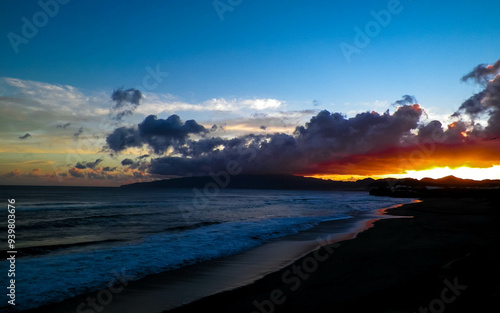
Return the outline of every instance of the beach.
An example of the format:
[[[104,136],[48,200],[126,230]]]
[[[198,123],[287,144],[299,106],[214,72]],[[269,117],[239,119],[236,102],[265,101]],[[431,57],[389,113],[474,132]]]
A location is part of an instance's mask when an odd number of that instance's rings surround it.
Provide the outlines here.
[[[282,277],[293,268],[287,267],[248,286],[213,296],[169,312],[315,312],[445,312],[478,312],[487,311],[496,305],[500,290],[497,283],[500,278],[500,261],[496,251],[499,245],[499,232],[497,226],[500,216],[498,212],[498,201],[490,199],[436,199],[432,198],[419,203],[409,204],[390,210],[387,214],[414,217],[398,219],[383,219],[376,222],[374,227],[358,235],[355,239],[344,241],[332,248],[333,252],[329,258],[319,263],[317,269],[310,272],[304,271],[305,259],[315,258],[314,253],[297,260],[294,265],[303,268],[300,284],[287,283]]]
[[[392,218],[382,214],[387,209],[377,209],[346,219],[337,219],[323,222],[313,228],[291,235],[270,240],[262,245],[237,254],[189,265],[179,269],[153,274],[137,280],[131,279],[128,274],[131,270],[124,268],[115,272],[116,276],[113,280],[118,286],[110,287],[103,285],[102,289],[78,295],[63,301],[39,307],[25,312],[75,312],[89,312],[102,310],[102,312],[163,312],[212,295],[246,286],[266,276],[290,265],[296,260],[325,245],[333,244],[354,238],[360,233],[372,227],[374,222],[382,218]]]
[[[431,307],[435,311],[458,312],[473,311],[492,302],[500,294],[496,284],[500,271],[499,260],[494,254],[499,242],[497,225],[500,215],[496,212],[494,200],[464,199],[440,199],[432,198],[416,203],[408,204],[379,212],[385,216],[365,216],[349,223],[325,222],[308,231],[277,240],[244,253],[146,277],[137,281],[125,282],[123,290],[112,295],[112,301],[101,307],[98,301],[94,310],[89,304],[89,300],[100,298],[106,300],[105,293],[94,292],[25,312],[90,312],[95,311],[112,312],[285,312],[413,312]],[[451,286],[454,291],[442,292]]]

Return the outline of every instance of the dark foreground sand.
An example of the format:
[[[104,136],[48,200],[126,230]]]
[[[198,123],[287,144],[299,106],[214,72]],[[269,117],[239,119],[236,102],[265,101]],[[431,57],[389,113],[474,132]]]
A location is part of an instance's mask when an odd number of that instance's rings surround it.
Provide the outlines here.
[[[342,242],[337,246],[330,248],[331,255],[325,260],[328,250],[324,248],[294,262],[296,272],[289,266],[248,286],[209,297],[169,312],[369,312],[490,312],[498,311],[500,296],[500,259],[498,252],[500,245],[499,227],[500,213],[499,202],[495,199],[438,199],[434,198],[390,210],[389,214],[415,217],[410,219],[384,219],[375,223],[375,227],[362,233],[355,239]],[[318,265],[315,269],[313,258]]]
[[[490,312],[492,308],[497,308],[500,297],[500,259],[496,253],[500,246],[500,232],[498,226],[500,219],[500,203],[497,199],[447,198],[431,198],[424,201],[389,210],[387,214],[414,218],[398,218],[382,219],[375,222],[375,227],[369,228],[373,220],[364,220],[368,225],[358,225],[357,231],[368,228],[353,239],[325,246],[298,259],[304,250],[310,251],[317,235],[325,243],[324,234],[339,224],[322,224],[317,233],[309,232],[309,240],[304,240],[304,235],[299,236],[300,240],[291,238],[286,241],[277,241],[255,251],[178,270],[151,276],[136,282],[130,282],[122,293],[115,295],[111,304],[99,310],[90,310],[87,305],[78,310],[78,305],[96,297],[96,293],[87,294],[56,304],[28,311],[31,312],[108,312],[139,313],[158,312],[158,308],[176,298],[213,293],[213,286],[220,283],[223,290],[235,283],[235,289],[216,294],[167,312],[242,312],[420,312],[457,312]],[[263,272],[271,273],[256,281],[249,275]],[[263,255],[273,255],[273,260],[262,260]],[[345,233],[345,229],[336,229],[337,233]],[[348,239],[354,236],[345,236],[341,239]],[[340,238],[331,238],[332,243]]]

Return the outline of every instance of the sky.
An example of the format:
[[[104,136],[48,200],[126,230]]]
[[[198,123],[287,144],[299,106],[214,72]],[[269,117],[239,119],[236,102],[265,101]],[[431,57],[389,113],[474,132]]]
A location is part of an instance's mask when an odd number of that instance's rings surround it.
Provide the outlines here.
[[[493,1],[434,1],[414,0],[354,1],[300,0],[278,1],[219,0],[105,1],[47,0],[22,2],[8,0],[0,2],[0,184],[117,186],[126,183],[176,177],[220,173],[235,161],[247,173],[282,173],[341,179],[406,175],[431,168],[450,169],[469,167],[486,169],[484,178],[500,178],[499,133],[498,59],[500,50],[498,14],[500,3]]]

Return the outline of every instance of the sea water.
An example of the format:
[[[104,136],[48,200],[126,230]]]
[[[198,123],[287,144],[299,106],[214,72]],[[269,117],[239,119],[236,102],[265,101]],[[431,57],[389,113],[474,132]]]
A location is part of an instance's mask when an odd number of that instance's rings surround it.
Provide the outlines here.
[[[28,309],[55,302],[84,293],[98,290],[121,274],[123,280],[135,280],[148,275],[242,252],[274,239],[307,230],[324,221],[345,220],[411,200],[369,196],[366,192],[247,190],[221,190],[218,195],[209,197],[200,202],[193,190],[185,189],[155,190],[140,190],[117,188],[53,187],[0,187],[4,199],[16,199],[16,309]],[[1,228],[4,235],[1,244],[7,249],[7,221]],[[5,258],[2,262],[6,274],[10,265]],[[7,307],[7,296],[0,307]]]

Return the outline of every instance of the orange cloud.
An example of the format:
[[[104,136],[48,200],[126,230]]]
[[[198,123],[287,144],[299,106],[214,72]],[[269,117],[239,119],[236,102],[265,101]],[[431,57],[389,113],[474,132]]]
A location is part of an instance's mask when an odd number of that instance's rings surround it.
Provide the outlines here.
[[[495,165],[500,165],[500,146],[496,141],[481,141],[465,144],[434,144],[432,143],[403,148],[393,148],[385,150],[381,152],[357,155],[353,155],[339,160],[319,164],[310,172],[296,174],[315,175],[319,174],[338,175],[349,175],[372,176],[394,174],[401,174],[407,171],[415,171],[424,170],[436,167],[449,167],[453,168],[465,166],[479,168],[489,168]]]

